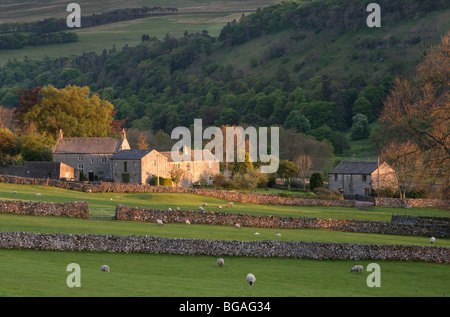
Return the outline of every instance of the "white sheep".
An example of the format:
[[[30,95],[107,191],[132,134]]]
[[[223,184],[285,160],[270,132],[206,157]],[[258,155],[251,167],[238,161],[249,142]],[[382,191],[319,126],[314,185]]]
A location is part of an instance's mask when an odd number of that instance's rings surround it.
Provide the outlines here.
[[[235,228],[240,229],[241,227],[242,226],[238,223],[236,223],[235,226]]]
[[[203,212],[204,210],[204,209],[201,205],[198,209],[198,210]]]
[[[161,219],[157,219],[156,221],[156,225],[159,226],[163,226],[163,221]]]
[[[191,224],[189,220],[186,219],[185,222],[186,225],[190,225]]]
[[[251,273],[249,273],[246,278],[247,283],[251,286],[253,286],[253,284],[254,284],[256,280],[255,276]]]
[[[222,206],[219,206],[216,208],[221,209],[222,209]]]
[[[277,232],[277,233],[274,234],[277,236],[281,236],[281,234]]]
[[[180,211],[180,207],[177,207],[176,210],[177,212]]]
[[[223,258],[219,258],[217,261],[218,266],[221,267],[224,265],[224,259]]]
[[[37,193],[36,196],[36,197],[40,197],[41,195],[41,193]]]
[[[430,239],[430,243],[433,244],[435,241],[436,240],[435,237],[431,237]]]
[[[107,265],[102,265],[100,269],[100,271],[107,272],[111,271],[110,270],[110,267]]]
[[[233,202],[229,202],[226,207],[233,207]]]
[[[351,272],[352,274],[353,272],[362,273],[363,271],[363,266],[361,265],[354,265],[356,266],[352,267]]]
[[[17,191],[13,191],[13,193],[14,195],[18,193]]]
[[[171,212],[172,212],[172,210],[169,206],[168,211]]]
[[[258,232],[254,232],[255,235],[260,235],[260,233]]]

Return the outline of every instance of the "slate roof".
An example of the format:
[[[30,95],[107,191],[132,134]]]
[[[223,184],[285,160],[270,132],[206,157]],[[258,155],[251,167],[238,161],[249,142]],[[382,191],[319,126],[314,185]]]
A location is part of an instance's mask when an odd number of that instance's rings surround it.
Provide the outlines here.
[[[340,163],[329,172],[329,174],[356,174],[367,175],[373,173],[378,167],[378,163],[376,162],[351,161],[350,161],[341,161]]]
[[[72,153],[77,154],[108,154],[117,153],[121,146],[123,139],[121,138],[101,137],[95,137],[91,138],[87,137],[85,138],[63,138],[59,139],[57,144],[53,152],[55,154],[68,154]]]
[[[141,159],[149,153],[152,151],[150,150],[133,149],[129,150],[124,150],[120,151],[111,157],[111,159],[115,159],[132,160],[139,160]]]
[[[207,150],[188,150],[191,158],[191,161],[195,161],[195,153],[201,152],[203,160],[205,160],[205,154],[211,154],[211,151]],[[166,151],[162,152],[159,152],[163,155],[167,157],[169,162],[174,162],[172,158],[172,151]],[[180,154],[181,155],[182,155],[181,151]]]

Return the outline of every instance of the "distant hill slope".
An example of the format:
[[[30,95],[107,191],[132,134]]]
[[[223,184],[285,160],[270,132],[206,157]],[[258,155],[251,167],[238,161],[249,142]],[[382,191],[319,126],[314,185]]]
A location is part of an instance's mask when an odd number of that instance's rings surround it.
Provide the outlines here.
[[[369,1],[346,0],[342,1],[297,1],[271,6],[226,25],[218,38],[211,36],[205,31],[176,38],[169,35],[160,40],[150,37],[139,45],[118,50],[104,50],[103,54],[87,54],[71,58],[47,58],[42,61],[31,60],[11,62],[0,70],[0,104],[11,107],[17,102],[13,93],[14,87],[27,88],[51,84],[61,89],[67,84],[86,85],[114,104],[118,112],[117,119],[126,119],[126,127],[170,133],[177,126],[191,126],[194,118],[203,118],[204,125],[245,124],[260,126],[278,125],[312,135],[320,140],[329,140],[336,153],[343,153],[348,145],[343,133],[351,127],[353,114],[360,113],[366,115],[370,122],[375,122],[395,74],[410,75],[430,44],[439,42],[441,35],[450,29],[448,1],[418,1],[410,0],[401,2],[379,1],[382,8],[382,28],[370,28],[365,25],[367,14],[364,4]]]

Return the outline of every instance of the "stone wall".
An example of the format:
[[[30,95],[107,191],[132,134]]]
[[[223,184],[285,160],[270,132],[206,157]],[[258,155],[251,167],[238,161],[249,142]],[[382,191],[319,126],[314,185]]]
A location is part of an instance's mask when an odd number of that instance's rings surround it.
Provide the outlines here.
[[[273,240],[248,242],[242,241],[212,240],[164,238],[148,236],[124,236],[83,234],[52,234],[13,232],[0,232],[0,248],[13,249],[55,250],[74,251],[116,252],[131,253],[166,254],[191,255],[224,256],[269,257],[312,259],[367,260],[382,261],[386,260],[405,261],[417,261],[441,263],[450,263],[450,248],[431,246],[377,245],[352,244],[346,243],[341,244],[335,243],[271,241]]]
[[[222,190],[204,189],[180,187],[170,187],[133,184],[102,182],[98,183],[74,182],[33,178],[27,178],[4,175],[0,175],[0,182],[19,184],[24,184],[47,185],[65,189],[88,192],[114,192],[121,193],[125,192],[132,193],[186,193],[218,198],[229,201],[238,202],[260,204],[290,205],[309,206],[324,206],[355,207],[355,200],[325,200],[309,198],[283,197],[276,195],[249,193],[244,193]],[[422,199],[409,199],[403,200],[395,198],[375,198],[375,205],[382,207],[421,207],[447,209],[450,210],[450,200]]]
[[[403,235],[410,235],[442,238],[446,238],[450,237],[450,226],[437,223],[433,225],[413,225],[401,223],[374,221],[368,221],[337,219],[326,219],[302,217],[260,216],[241,213],[235,213],[204,211],[205,212],[184,210],[176,211],[172,211],[153,209],[148,209],[121,205],[117,205],[116,210],[116,219],[119,220],[149,222],[155,222],[157,218],[169,223],[182,223],[187,219],[193,224],[234,225],[238,222],[241,226],[271,228],[296,229],[306,228],[323,229],[350,232]]]
[[[89,218],[89,211],[87,202],[80,202],[58,203],[42,202],[22,201],[19,200],[15,201],[0,201],[0,213],[4,213],[28,215],[49,216],[60,216],[73,217],[87,219]]]

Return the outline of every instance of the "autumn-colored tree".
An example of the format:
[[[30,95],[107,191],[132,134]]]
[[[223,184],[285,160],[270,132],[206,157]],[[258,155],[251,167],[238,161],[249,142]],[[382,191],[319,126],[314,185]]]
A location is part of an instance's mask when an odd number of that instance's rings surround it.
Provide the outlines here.
[[[39,133],[47,134],[56,136],[61,128],[64,132],[64,136],[71,137],[104,137],[112,134],[112,130],[111,125],[113,121],[113,115],[114,107],[110,102],[103,100],[96,94],[91,95],[89,87],[68,86],[62,89],[58,89],[50,85],[40,89],[41,100],[22,116],[22,120],[26,122],[34,122]]]
[[[384,148],[381,154],[381,158],[393,168],[395,172],[395,178],[397,182],[397,189],[400,195],[400,198],[405,199],[407,190],[414,182],[418,183],[424,176],[425,170],[423,167],[421,153],[419,146],[410,141],[399,143],[393,142]]]
[[[387,128],[394,127],[401,132],[391,136],[391,141],[404,142],[405,138],[410,141],[411,149],[421,154],[422,161],[428,172],[439,176],[448,175],[450,168],[450,48],[450,31],[442,39],[440,45],[431,48],[422,62],[418,65],[416,75],[411,79],[397,77],[392,89],[385,101],[380,120]]]
[[[142,131],[141,132],[138,137],[136,147],[138,148],[136,149],[140,149],[144,150],[149,149],[149,145],[147,141],[147,138]]]
[[[24,134],[29,133],[30,127],[32,126],[30,120],[25,115],[35,106],[40,104],[41,100],[39,94],[42,87],[35,87],[31,89],[19,90],[14,91],[20,97],[19,102],[16,108],[14,109],[13,114],[16,126],[17,133]]]

